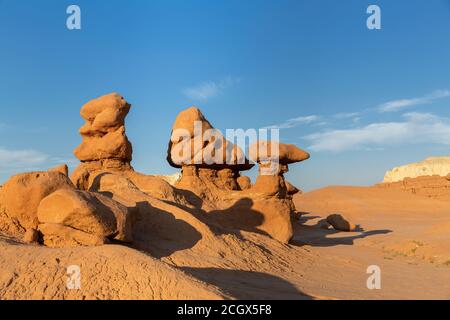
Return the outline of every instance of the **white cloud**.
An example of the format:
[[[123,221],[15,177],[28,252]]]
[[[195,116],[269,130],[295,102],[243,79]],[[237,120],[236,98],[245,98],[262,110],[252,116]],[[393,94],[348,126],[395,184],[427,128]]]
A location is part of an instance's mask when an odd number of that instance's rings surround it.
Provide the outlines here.
[[[351,112],[347,113],[338,113],[333,116],[334,118],[338,119],[342,119],[355,118],[360,116],[361,114],[361,112]]]
[[[7,168],[20,168],[33,167],[45,163],[49,158],[49,156],[41,152],[33,150],[17,150],[7,149],[0,146],[0,167]]]
[[[283,123],[264,127],[264,129],[287,129],[295,127],[302,124],[310,124],[319,120],[320,118],[319,116],[315,115],[310,115],[308,116],[303,116],[290,119],[287,120]]]
[[[428,113],[408,113],[403,115],[405,121],[395,122],[383,122],[370,124],[359,128],[339,130],[332,130],[310,134],[303,138],[311,142],[309,149],[316,152],[323,151],[341,152],[346,150],[376,148],[389,146],[424,143],[428,143],[444,145],[450,145],[450,119],[441,117]]]
[[[240,82],[240,79],[232,77],[228,77],[223,80],[219,82],[210,81],[202,83],[196,86],[189,88],[182,89],[182,93],[190,99],[198,101],[205,101],[220,94],[227,88],[236,84]]]
[[[402,99],[390,101],[382,104],[377,107],[377,110],[382,113],[389,112],[395,112],[406,108],[412,106],[418,105],[431,104],[434,100],[443,98],[450,97],[450,90],[438,90],[430,94],[422,97],[407,99]]]

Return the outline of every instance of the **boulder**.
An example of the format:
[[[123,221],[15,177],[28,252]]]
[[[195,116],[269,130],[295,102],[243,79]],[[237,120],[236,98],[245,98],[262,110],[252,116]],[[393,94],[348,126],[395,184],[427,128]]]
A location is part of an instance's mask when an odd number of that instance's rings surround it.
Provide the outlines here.
[[[31,228],[37,229],[38,224],[37,211],[40,201],[52,193],[60,189],[74,189],[73,185],[67,176],[59,172],[34,172],[32,173],[25,173],[16,175],[10,178],[1,189],[0,194],[0,204],[5,214],[11,219],[15,221],[22,227],[27,230]]]
[[[25,233],[23,237],[23,241],[28,244],[38,243],[39,238],[39,234],[37,230],[33,228],[29,228]]]
[[[124,124],[124,120],[129,111],[131,106],[127,102],[119,93],[111,93],[92,100],[88,102],[81,108],[80,115],[86,120],[89,127],[81,130],[83,132],[101,132],[105,133],[116,129]]]
[[[341,231],[349,232],[354,231],[356,230],[356,226],[343,216],[340,214],[333,214],[328,216],[326,220],[329,224],[333,226],[334,229]]]
[[[245,190],[250,189],[252,185],[251,183],[251,179],[247,176],[240,176],[237,178],[237,182],[239,186],[240,190]]]
[[[96,193],[71,189],[61,189],[51,194],[42,200],[38,208],[38,218],[40,223],[49,224],[57,224],[72,228],[96,236],[110,238],[121,241],[128,242],[132,242],[132,217],[130,212],[126,207],[114,200],[100,194]]]
[[[44,245],[51,247],[67,247],[90,246],[99,246],[105,244],[109,242],[107,238],[99,235],[91,234],[78,230],[59,224],[49,224],[45,223],[39,225],[39,231],[43,234],[44,238]]]

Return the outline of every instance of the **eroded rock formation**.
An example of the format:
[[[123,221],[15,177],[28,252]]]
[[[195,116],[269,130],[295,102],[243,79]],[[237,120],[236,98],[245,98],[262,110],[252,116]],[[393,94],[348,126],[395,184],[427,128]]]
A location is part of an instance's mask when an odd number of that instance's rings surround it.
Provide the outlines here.
[[[387,172],[382,183],[378,184],[378,187],[403,190],[420,196],[446,200],[450,199],[450,157],[430,157],[423,161],[402,166],[393,169]]]
[[[288,165],[308,159],[309,154],[294,146],[273,142],[260,141],[250,149],[254,162],[250,161],[241,149],[226,139],[204,116],[199,109],[192,107],[180,113],[174,123],[166,160],[174,167],[181,169],[181,173],[168,177],[147,175],[135,171],[131,165],[132,147],[125,133],[125,118],[132,106],[119,94],[113,93],[95,99],[82,106],[80,114],[86,122],[79,131],[83,142],[73,152],[81,162],[68,179],[68,166],[62,165],[51,169],[47,172],[35,172],[13,176],[0,190],[0,230],[20,238],[27,243],[39,243],[53,247],[92,246],[113,242],[131,243],[138,248],[157,248],[157,241],[170,241],[172,246],[184,248],[187,242],[198,241],[198,233],[202,239],[214,239],[216,233],[246,231],[266,234],[286,244],[292,237],[291,215],[295,208],[291,197],[300,191],[285,180],[284,173],[288,171]],[[254,185],[241,172],[251,169],[256,162],[259,166],[259,175]]]
[[[240,185],[237,180],[240,178],[240,171],[251,169],[253,166],[239,147],[226,140],[224,136],[210,124],[198,108],[192,107],[181,112],[177,117],[173,125],[171,137],[169,143],[167,158],[170,165],[176,168],[182,168],[182,177],[175,185],[182,189],[195,190],[197,194],[208,198],[212,201],[219,200],[214,189],[219,189],[225,192],[232,190],[241,190]],[[243,182],[243,188],[248,187]]]
[[[450,200],[450,174],[447,176],[440,176],[436,175],[430,176],[423,176],[415,178],[406,178],[401,181],[390,183],[382,183],[377,185],[378,187],[383,188],[387,188],[401,190],[409,192],[416,195],[423,196],[436,199],[446,200]]]
[[[415,178],[425,176],[431,176],[438,175],[436,176],[446,177],[450,172],[450,157],[430,157],[420,162],[409,164],[403,166],[397,167],[391,170],[386,172],[383,182],[386,183],[398,182],[403,180],[406,178]]]
[[[95,99],[85,104],[81,109],[80,113],[86,124],[79,131],[83,139],[82,143],[74,151],[74,155],[82,162],[71,175],[71,179],[76,187],[81,190],[92,191],[96,191],[92,186],[101,174],[112,173],[128,178],[143,191],[157,197],[175,201],[183,196],[177,195],[175,190],[165,178],[158,176],[147,175],[136,172],[131,165],[132,155],[132,146],[125,133],[125,118],[132,106],[120,95],[116,93],[112,93]]]
[[[122,170],[127,170],[131,168],[130,163],[132,159],[132,146],[125,133],[125,118],[129,111],[131,106],[123,97],[116,93],[112,93],[95,99],[85,104],[81,109],[80,114],[87,123],[78,130],[82,137],[82,143],[74,151],[74,155],[82,162],[72,175],[71,179],[78,188],[83,189],[87,189],[89,185],[89,180],[91,172],[100,171],[103,169]]]
[[[249,178],[241,175],[241,171],[250,169],[253,165],[245,156],[242,150],[225,139],[211,124],[204,116],[199,109],[192,107],[180,113],[174,123],[168,150],[168,163],[177,168],[182,168],[182,177],[175,187],[191,192],[200,199],[200,207],[205,213],[212,212],[216,215],[221,211],[226,218],[220,217],[216,218],[222,226],[226,225],[236,228],[248,228],[265,233],[278,240],[287,243],[293,235],[291,220],[291,215],[295,208],[291,197],[300,190],[285,181],[283,174],[288,171],[289,164],[309,159],[309,154],[294,146],[273,142],[259,141],[250,148],[250,155],[259,165],[260,174],[253,187]]]

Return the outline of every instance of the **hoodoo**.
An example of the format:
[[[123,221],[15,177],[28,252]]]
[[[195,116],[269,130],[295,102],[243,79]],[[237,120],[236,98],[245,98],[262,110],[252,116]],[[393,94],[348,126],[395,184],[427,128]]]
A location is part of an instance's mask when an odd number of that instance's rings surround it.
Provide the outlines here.
[[[214,212],[216,223],[238,229],[250,229],[265,233],[278,240],[287,243],[292,237],[293,233],[291,221],[291,215],[295,209],[292,196],[300,190],[285,181],[283,174],[288,171],[288,164],[302,161],[309,158],[309,154],[293,145],[271,142],[259,141],[250,147],[250,158],[258,163],[260,173],[253,187],[249,178],[241,175],[241,171],[250,169],[254,164],[250,162],[239,147],[233,145],[218,132],[205,117],[198,108],[192,107],[181,112],[175,120],[169,145],[167,157],[169,164],[177,168],[182,168],[182,178],[176,183],[176,187],[194,195],[199,199],[200,208],[207,216],[209,212]]]
[[[198,108],[193,107],[180,112],[173,125],[167,155],[168,164],[181,169],[181,178],[172,179],[173,186],[161,177],[136,172],[131,165],[132,157],[132,146],[126,135],[125,118],[132,107],[120,94],[113,93],[95,99],[82,106],[80,114],[86,122],[79,130],[83,141],[73,152],[81,162],[69,179],[67,165],[61,165],[46,172],[27,173],[14,176],[0,189],[0,228],[21,238],[28,243],[38,242],[52,247],[95,246],[110,242],[129,243],[137,239],[135,246],[144,247],[158,244],[148,243],[160,239],[171,239],[176,246],[184,246],[184,240],[174,236],[162,212],[176,213],[177,217],[202,230],[204,237],[213,237],[211,228],[219,230],[249,231],[265,234],[284,243],[289,242],[293,234],[291,216],[295,209],[292,198],[299,190],[285,180],[284,175],[288,170],[288,165],[308,159],[309,154],[295,146],[274,142],[259,141],[249,148],[251,154],[247,157],[241,148],[227,140],[219,131],[215,129]],[[240,174],[256,165],[247,158],[259,164],[259,174],[253,186],[249,178]]]

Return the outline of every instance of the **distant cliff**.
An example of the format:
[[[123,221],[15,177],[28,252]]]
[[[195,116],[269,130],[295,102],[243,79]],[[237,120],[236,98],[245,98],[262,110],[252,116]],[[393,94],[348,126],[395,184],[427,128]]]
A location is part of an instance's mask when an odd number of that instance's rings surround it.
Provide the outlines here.
[[[386,173],[383,182],[385,183],[389,183],[402,181],[406,178],[415,178],[425,176],[431,176],[435,175],[443,177],[447,176],[450,172],[450,157],[431,157],[420,162],[409,164],[403,166],[397,167],[387,172]]]
[[[382,183],[377,186],[384,188],[390,188],[403,190],[418,195],[443,200],[450,200],[450,157],[436,157],[432,158],[428,158],[421,162],[406,165],[395,168],[386,173],[383,183]]]

